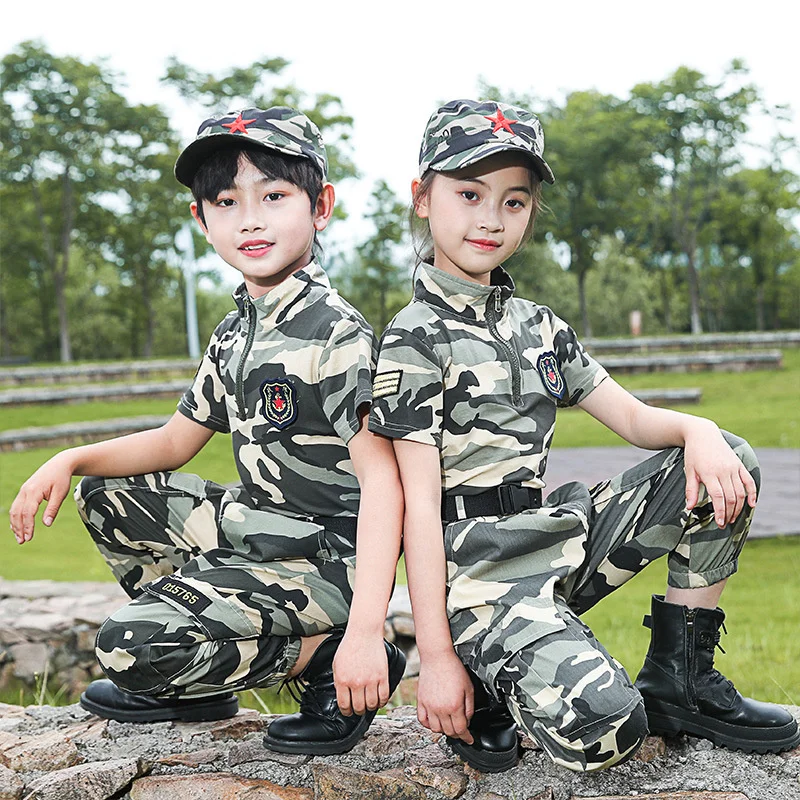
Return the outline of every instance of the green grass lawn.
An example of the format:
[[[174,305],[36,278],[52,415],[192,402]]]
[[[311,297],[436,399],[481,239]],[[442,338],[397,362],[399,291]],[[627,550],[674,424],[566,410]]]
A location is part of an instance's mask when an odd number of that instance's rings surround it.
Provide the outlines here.
[[[761,699],[800,704],[800,638],[796,635],[800,609],[800,537],[752,541],[746,546],[739,573],[732,579],[723,599],[731,634],[722,643],[729,654],[719,656],[720,668],[736,680],[739,689]],[[721,426],[747,438],[754,447],[800,447],[800,349],[784,350],[784,370],[768,372],[734,373],[660,373],[618,378],[628,389],[697,386],[704,390],[701,404],[680,409],[714,419]],[[73,502],[68,498],[51,530],[38,523],[35,539],[20,548],[9,531],[0,536],[0,576],[8,579],[111,580],[110,575],[80,522]],[[642,615],[649,609],[649,594],[663,592],[666,566],[658,562],[587,614],[587,619],[611,652],[635,675],[646,651],[648,632],[640,625]],[[171,414],[176,404],[172,400],[144,400],[125,403],[93,403],[2,410],[0,430],[39,425],[147,414]],[[10,505],[22,482],[58,448],[46,448],[17,453],[0,453],[0,518],[6,519]],[[559,447],[620,445],[624,442],[584,413],[571,410],[561,413],[554,444]],[[228,437],[216,436],[184,470],[224,483],[237,480]],[[282,702],[267,694],[271,710],[287,710]],[[400,568],[398,578],[404,582],[405,574]]]

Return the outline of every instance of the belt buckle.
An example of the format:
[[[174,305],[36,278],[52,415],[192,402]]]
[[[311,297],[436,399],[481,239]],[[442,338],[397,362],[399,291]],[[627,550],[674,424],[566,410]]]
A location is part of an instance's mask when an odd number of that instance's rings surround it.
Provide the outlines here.
[[[508,515],[520,512],[530,508],[530,494],[528,489],[518,484],[509,484],[498,487],[498,498],[502,515]]]

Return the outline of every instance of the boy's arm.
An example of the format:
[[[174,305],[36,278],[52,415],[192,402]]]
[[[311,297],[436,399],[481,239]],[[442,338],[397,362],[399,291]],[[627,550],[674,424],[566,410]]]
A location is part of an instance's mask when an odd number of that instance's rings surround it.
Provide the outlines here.
[[[396,462],[390,441],[369,431],[364,415],[360,430],[348,441],[348,448],[360,488],[360,500],[357,527],[355,588],[346,633],[333,663],[338,705],[344,714],[355,713],[361,715],[368,709],[373,710],[385,704],[389,698],[388,666],[383,640],[385,618],[394,582],[401,541],[403,512],[403,494]]]
[[[177,411],[164,426],[93,444],[80,446],[62,451],[43,464],[21,487],[10,509],[11,526],[18,543],[22,544],[33,537],[36,514],[41,503],[47,501],[43,519],[45,525],[50,526],[70,488],[70,480],[73,475],[92,475],[106,477],[121,477],[177,469],[193,458],[209,440],[215,431],[198,424]]]
[[[641,402],[608,376],[579,403],[580,407],[630,443],[646,449],[661,449],[667,447],[681,447],[685,449],[686,495],[687,508],[692,509],[698,501],[700,483],[705,486],[712,501],[718,526],[723,527],[739,515],[746,499],[752,508],[756,503],[757,491],[753,478],[725,440],[716,424],[708,419],[667,409],[652,407]]]
[[[415,622],[416,640],[420,655],[420,674],[418,686],[418,717],[421,723],[433,731],[460,738],[469,743],[473,741],[467,726],[473,712],[473,691],[469,676],[453,648],[445,600],[446,566],[441,518],[441,480],[439,452],[436,446],[397,438],[393,443],[400,471],[406,503],[404,531],[404,546],[409,590]]]

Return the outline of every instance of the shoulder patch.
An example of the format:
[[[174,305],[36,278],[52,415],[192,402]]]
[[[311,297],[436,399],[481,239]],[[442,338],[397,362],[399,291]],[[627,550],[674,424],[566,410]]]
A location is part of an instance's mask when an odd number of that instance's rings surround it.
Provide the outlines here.
[[[262,415],[271,422],[277,429],[283,429],[295,422],[297,415],[297,393],[294,384],[288,379],[275,381],[265,380],[260,387],[260,392],[262,400]]]
[[[550,394],[560,400],[563,399],[566,392],[566,385],[556,357],[551,350],[540,355],[537,361],[537,368],[545,387]]]
[[[194,613],[199,614],[206,610],[211,604],[211,600],[199,593],[195,587],[187,585],[178,579],[168,576],[153,582],[147,587],[149,592],[169,598],[174,602]]]
[[[373,398],[377,399],[399,393],[400,384],[403,370],[393,370],[391,371],[377,373],[374,378],[373,383]]]

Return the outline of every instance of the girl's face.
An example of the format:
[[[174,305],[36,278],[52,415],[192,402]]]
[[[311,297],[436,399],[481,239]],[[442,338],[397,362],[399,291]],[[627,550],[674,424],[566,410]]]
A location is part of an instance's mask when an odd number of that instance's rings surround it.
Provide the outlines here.
[[[512,152],[502,152],[461,170],[436,174],[427,193],[417,200],[415,207],[417,215],[428,220],[433,242],[435,268],[489,286],[491,271],[515,252],[523,240],[533,209],[533,177],[529,163],[524,157]],[[419,184],[418,178],[411,186],[415,192]]]

